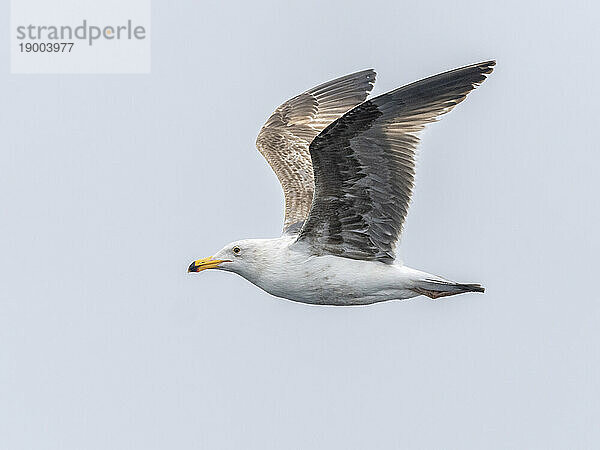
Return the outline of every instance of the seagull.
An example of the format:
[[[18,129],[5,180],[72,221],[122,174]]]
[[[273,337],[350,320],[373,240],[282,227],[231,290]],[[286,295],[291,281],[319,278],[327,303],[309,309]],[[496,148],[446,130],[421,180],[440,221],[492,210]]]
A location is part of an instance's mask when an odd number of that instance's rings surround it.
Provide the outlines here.
[[[285,210],[282,236],[271,239],[245,239],[230,243],[210,257],[196,260],[188,267],[188,273],[214,269],[236,273],[274,296],[313,305],[365,305],[391,300],[401,300],[423,295],[433,299],[468,292],[484,292],[482,285],[459,283],[406,266],[395,256],[395,248],[403,227],[412,193],[415,174],[415,156],[420,130],[459,103],[492,72],[495,61],[487,61],[449,71],[412,83],[371,99],[366,99],[375,82],[375,70],[364,70],[321,84],[285,102],[270,116],[258,135],[256,145],[279,179],[284,192]]]

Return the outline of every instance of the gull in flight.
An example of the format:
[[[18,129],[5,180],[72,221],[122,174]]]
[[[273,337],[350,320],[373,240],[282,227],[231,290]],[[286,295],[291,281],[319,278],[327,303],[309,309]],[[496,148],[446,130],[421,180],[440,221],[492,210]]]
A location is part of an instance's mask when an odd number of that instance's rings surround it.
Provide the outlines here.
[[[488,61],[456,69],[421,80],[367,100],[375,80],[375,71],[367,70],[348,75],[322,84],[291,99],[277,108],[260,131],[256,145],[276,174],[283,188],[285,200],[285,216],[282,236],[271,239],[245,239],[228,244],[212,256],[192,262],[187,272],[215,269],[236,273],[272,295],[299,302],[322,305],[363,305],[424,295],[434,299],[466,292],[484,292],[482,285],[459,283],[406,266],[395,257],[395,248],[407,214],[415,177],[415,156],[419,133],[426,124],[434,121],[459,103],[492,72],[495,61]]]

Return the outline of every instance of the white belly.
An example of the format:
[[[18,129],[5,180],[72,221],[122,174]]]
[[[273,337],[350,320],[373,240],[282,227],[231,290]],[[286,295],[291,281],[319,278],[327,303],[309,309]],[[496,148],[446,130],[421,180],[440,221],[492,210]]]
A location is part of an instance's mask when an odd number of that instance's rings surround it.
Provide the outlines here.
[[[247,277],[250,281],[273,295],[304,303],[334,305],[355,305],[368,304],[395,299],[406,299],[418,295],[411,289],[412,281],[419,272],[401,265],[391,265],[378,262],[356,260],[328,255],[324,256],[307,256],[293,252],[286,252],[283,259],[284,263],[280,264],[275,261],[255,276]]]

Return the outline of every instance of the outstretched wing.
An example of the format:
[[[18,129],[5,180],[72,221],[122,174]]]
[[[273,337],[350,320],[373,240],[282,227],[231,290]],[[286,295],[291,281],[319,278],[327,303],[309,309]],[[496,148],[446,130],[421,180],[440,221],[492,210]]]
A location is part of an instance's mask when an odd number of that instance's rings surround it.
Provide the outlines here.
[[[291,225],[305,220],[308,215],[313,197],[314,187],[313,169],[309,152],[309,144],[322,130],[349,110],[364,101],[373,86],[376,73],[372,70],[365,70],[324,83],[289,100],[277,108],[261,129],[256,142],[257,148],[266,159],[276,174],[283,188],[285,200],[285,209],[284,230]]]
[[[315,178],[315,196],[309,216],[300,232],[298,240],[307,242],[316,254],[332,254],[355,259],[374,260],[390,263],[394,260],[394,248],[405,220],[413,188],[415,168],[415,152],[418,142],[418,133],[427,123],[435,121],[438,116],[449,111],[492,72],[495,61],[488,61],[443,73],[405,86],[360,104],[330,125],[314,139],[310,146]]]

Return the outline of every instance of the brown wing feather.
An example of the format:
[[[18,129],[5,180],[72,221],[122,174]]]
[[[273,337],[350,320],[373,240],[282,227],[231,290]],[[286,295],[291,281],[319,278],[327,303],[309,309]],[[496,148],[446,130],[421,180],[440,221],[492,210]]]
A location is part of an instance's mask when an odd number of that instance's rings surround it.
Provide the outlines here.
[[[313,139],[325,128],[355,106],[363,102],[373,86],[375,78],[375,71],[369,69],[342,77],[317,86],[289,100],[277,108],[264,125],[257,138],[256,144],[259,151],[266,159],[276,174],[283,188],[285,200],[285,210],[284,229],[295,223],[305,220],[310,210],[314,191],[314,178],[309,146]]]
[[[394,249],[407,213],[413,186],[415,169],[415,152],[418,141],[418,132],[459,103],[492,72],[495,61],[487,61],[447,72],[408,85],[364,102],[330,125],[313,140],[310,147],[316,182],[316,191],[311,211],[297,239],[309,244],[316,254],[332,254],[355,259],[372,260],[390,263],[395,259]]]

